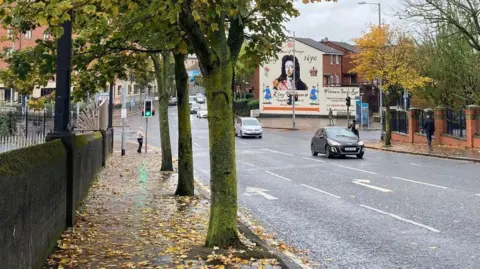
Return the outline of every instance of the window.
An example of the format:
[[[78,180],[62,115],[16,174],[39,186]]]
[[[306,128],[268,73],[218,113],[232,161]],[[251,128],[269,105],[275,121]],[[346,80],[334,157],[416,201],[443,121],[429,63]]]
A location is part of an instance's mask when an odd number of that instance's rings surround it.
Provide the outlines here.
[[[334,78],[331,74],[331,76],[329,76],[329,83],[327,83],[331,86],[333,86],[334,82]]]
[[[134,85],[134,94],[139,94],[140,92],[140,86],[138,85]]]
[[[340,56],[338,55],[336,55],[336,63],[337,65],[340,64]]]
[[[42,88],[41,91],[41,96],[51,95],[50,94],[54,91],[52,90],[56,90],[53,88]]]
[[[330,64],[333,65],[334,63],[334,55],[330,55]]]
[[[120,85],[118,85],[117,90],[117,95],[122,95],[122,86]]]
[[[352,84],[356,84],[357,82],[357,75],[352,75],[351,78],[351,82]]]
[[[336,85],[340,85],[340,77],[337,75],[335,75],[335,81]]]
[[[46,31],[43,35],[43,39],[46,40],[50,39],[49,38],[49,33],[46,33]]]
[[[12,30],[11,29],[7,29],[7,38],[10,39],[13,37],[12,34]]]
[[[28,30],[25,34],[26,39],[31,39],[32,37],[32,31],[30,30]]]
[[[131,94],[132,92],[132,85],[128,85],[128,94]]]

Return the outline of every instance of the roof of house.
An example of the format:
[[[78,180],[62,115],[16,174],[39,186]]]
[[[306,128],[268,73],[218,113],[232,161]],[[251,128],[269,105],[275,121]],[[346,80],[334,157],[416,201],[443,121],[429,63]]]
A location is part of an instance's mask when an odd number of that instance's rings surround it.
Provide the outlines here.
[[[358,48],[356,46],[349,44],[345,42],[332,41],[328,41],[330,42],[345,49],[353,52],[358,53],[360,52]]]
[[[325,53],[325,54],[342,55],[343,55],[343,53],[330,47],[323,44],[312,39],[308,38],[294,38],[298,41],[306,45],[321,51]]]

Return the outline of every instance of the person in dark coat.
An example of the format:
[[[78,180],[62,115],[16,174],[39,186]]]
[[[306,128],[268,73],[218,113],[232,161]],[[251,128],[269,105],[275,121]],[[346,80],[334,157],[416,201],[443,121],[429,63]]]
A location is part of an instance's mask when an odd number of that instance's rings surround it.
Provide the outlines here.
[[[431,144],[432,142],[432,135],[434,134],[435,130],[435,128],[434,121],[432,120],[430,115],[427,115],[424,124],[423,129],[425,134],[427,138],[428,145],[431,149],[432,145]]]

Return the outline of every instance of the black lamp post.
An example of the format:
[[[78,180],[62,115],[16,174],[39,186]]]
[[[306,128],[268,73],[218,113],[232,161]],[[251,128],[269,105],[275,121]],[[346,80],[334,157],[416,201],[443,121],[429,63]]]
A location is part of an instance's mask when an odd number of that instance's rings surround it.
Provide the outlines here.
[[[62,134],[69,133],[70,111],[70,97],[71,75],[71,65],[72,43],[72,26],[71,21],[73,12],[69,11],[70,20],[63,22],[63,34],[59,39],[57,43],[56,75],[56,85],[55,108],[54,131],[57,135]]]

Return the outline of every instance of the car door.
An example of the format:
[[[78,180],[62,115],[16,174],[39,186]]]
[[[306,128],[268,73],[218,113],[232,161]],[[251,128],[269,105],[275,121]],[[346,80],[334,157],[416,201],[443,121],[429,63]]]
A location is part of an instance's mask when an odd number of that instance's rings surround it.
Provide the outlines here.
[[[320,130],[320,134],[319,132],[317,147],[318,145],[318,151],[316,152],[325,153],[326,141],[326,133],[324,128],[323,128],[321,129]]]
[[[320,140],[320,136],[322,129],[318,129],[316,133],[314,135],[312,143],[313,143],[315,151],[318,152],[319,152],[320,147],[319,146]]]

